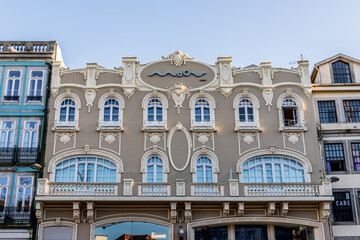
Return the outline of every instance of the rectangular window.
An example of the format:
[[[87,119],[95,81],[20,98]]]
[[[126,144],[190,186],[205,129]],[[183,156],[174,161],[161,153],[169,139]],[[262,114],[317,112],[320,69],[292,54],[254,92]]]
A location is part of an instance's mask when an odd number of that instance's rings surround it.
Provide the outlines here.
[[[27,101],[37,101],[37,102],[42,100],[42,93],[44,78],[44,72],[42,71],[32,71],[30,76],[29,83],[29,88],[28,92]]]
[[[7,80],[6,93],[5,91],[4,101],[15,101],[15,102],[19,101],[20,82],[21,72],[19,71],[9,71]]]
[[[26,212],[30,211],[31,207],[31,199],[33,183],[33,178],[31,177],[18,177],[17,190],[16,207],[16,211],[21,212]]]
[[[360,122],[360,100],[344,100],[343,103],[345,116],[346,122]]]
[[[318,107],[320,123],[336,123],[337,121],[336,109],[335,105],[335,101],[319,101],[318,103]]]
[[[0,177],[0,212],[3,212],[7,203],[6,201],[8,188],[8,178],[6,177]]]
[[[353,143],[351,144],[352,158],[353,156],[354,170],[356,171],[360,171],[360,143]]]
[[[39,126],[38,122],[26,122],[25,125],[24,129],[23,142],[23,147],[26,148],[35,148],[37,147],[38,137],[38,132]]]
[[[333,143],[331,144],[324,144],[326,162],[327,164],[327,170],[330,171],[345,171],[345,158],[343,148],[343,144],[341,143]]]
[[[351,197],[349,192],[334,192],[333,195],[334,196],[334,200],[332,203],[333,216],[334,222],[354,221],[353,220],[353,215],[352,210]]]
[[[0,136],[0,148],[10,148],[14,147],[14,142],[15,126],[15,122],[13,121],[4,121],[1,123]]]

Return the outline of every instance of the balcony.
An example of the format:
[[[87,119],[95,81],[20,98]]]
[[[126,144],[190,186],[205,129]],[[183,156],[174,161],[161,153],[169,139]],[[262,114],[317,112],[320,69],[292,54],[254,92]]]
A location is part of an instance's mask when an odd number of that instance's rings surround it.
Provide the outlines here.
[[[315,197],[320,195],[319,185],[315,184],[295,184],[284,183],[280,184],[245,184],[245,189],[244,196],[263,197],[286,197],[299,196],[304,197],[310,196]]]
[[[20,208],[20,209],[16,207],[5,207],[0,208],[0,224],[7,225],[29,224],[33,222],[34,216],[34,212],[29,209]]]
[[[4,96],[4,101],[11,102],[19,102],[19,96]]]
[[[54,121],[54,127],[51,129],[54,131],[60,131],[64,130],[68,131],[71,130],[75,131],[79,131],[78,125],[78,121]]]
[[[145,131],[165,131],[167,130],[166,125],[167,127],[167,121],[148,121],[144,120],[143,122],[143,126],[142,130]]]
[[[208,121],[194,121],[194,119],[191,123],[191,129],[189,130],[196,131],[211,131],[215,131],[217,130],[215,126],[215,122],[214,120]]]
[[[135,183],[132,179],[123,179],[122,182],[110,183],[95,183],[73,182],[69,183],[57,182],[49,182],[47,178],[38,179],[37,200],[43,201],[76,200],[120,201],[141,201],[155,199],[181,201],[185,200],[194,201],[198,200],[213,201],[257,201],[261,202],[266,201],[320,201],[332,201],[331,183],[329,179],[321,180],[320,184],[312,183],[283,183],[279,184],[269,183],[250,184],[246,183],[239,183],[239,181],[234,179],[229,180],[228,184],[218,183],[188,183],[181,179],[174,184],[164,183],[145,183],[139,182]]]
[[[26,101],[29,102],[41,102],[42,100],[42,96],[27,96]]]
[[[28,166],[40,162],[40,157],[41,155],[40,148],[26,148],[13,147],[9,148],[0,148],[0,165],[13,165]]]

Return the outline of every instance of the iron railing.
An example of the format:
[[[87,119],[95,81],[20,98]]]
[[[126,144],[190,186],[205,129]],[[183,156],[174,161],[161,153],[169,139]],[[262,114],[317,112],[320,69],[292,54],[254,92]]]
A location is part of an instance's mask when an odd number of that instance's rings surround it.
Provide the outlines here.
[[[29,208],[7,207],[0,206],[0,224],[5,225],[26,224],[31,224],[35,219],[34,215],[34,211]]]
[[[39,163],[41,154],[40,153],[40,148],[25,148],[15,147],[7,148],[4,147],[0,148],[0,165],[31,165],[35,163]]]

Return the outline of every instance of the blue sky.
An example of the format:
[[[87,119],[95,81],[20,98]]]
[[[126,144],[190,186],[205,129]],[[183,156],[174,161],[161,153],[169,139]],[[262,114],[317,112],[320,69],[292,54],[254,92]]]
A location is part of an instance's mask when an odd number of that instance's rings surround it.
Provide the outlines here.
[[[338,53],[343,53],[360,59],[360,0],[345,0],[341,1],[325,0],[280,1],[276,0],[253,1],[187,0],[178,1],[142,0],[125,1],[105,0],[64,0],[60,1],[38,0],[1,0],[0,27],[0,40],[57,40],[62,50],[65,63],[70,69],[83,67],[90,62],[96,62],[100,65],[109,68],[120,66],[122,56],[136,56],[141,63],[157,60],[177,50],[182,51],[197,59],[211,64],[215,63],[218,56],[233,56],[233,66],[242,67],[267,61],[278,67],[291,67],[288,62],[299,60],[301,54],[313,64]]]

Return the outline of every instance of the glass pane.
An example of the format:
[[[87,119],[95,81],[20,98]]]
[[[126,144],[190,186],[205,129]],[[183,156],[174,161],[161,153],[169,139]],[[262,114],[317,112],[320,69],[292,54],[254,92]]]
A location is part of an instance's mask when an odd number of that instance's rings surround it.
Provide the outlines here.
[[[43,71],[32,71],[31,73],[31,77],[35,77],[42,78],[43,76]]]
[[[29,96],[34,96],[35,94],[35,80],[31,80],[30,83],[29,89],[30,88],[29,92]]]
[[[21,74],[20,71],[9,71],[9,77],[20,77]]]

